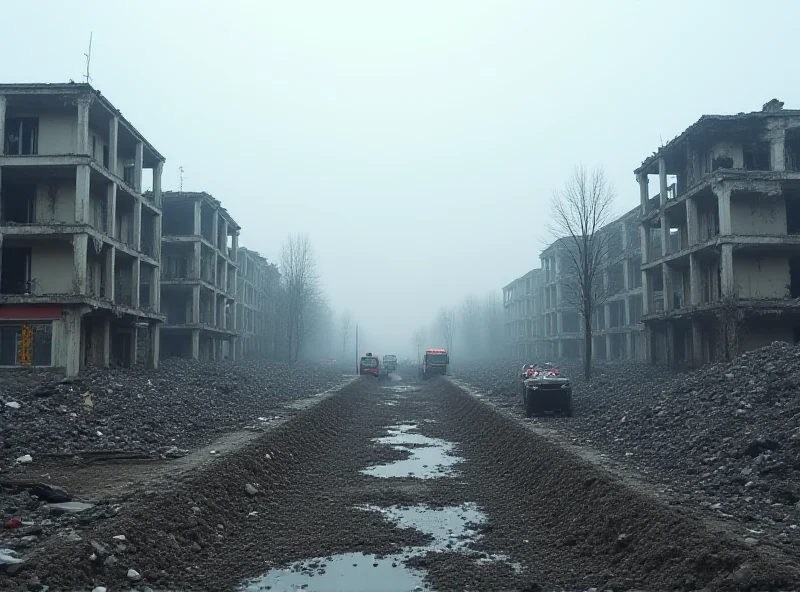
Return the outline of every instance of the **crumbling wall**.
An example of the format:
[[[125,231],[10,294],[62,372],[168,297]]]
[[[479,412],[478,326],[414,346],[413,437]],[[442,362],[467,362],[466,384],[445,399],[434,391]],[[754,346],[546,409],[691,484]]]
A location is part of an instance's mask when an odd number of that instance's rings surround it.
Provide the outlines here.
[[[733,234],[746,235],[785,235],[787,231],[786,201],[783,196],[766,196],[747,193],[731,197],[731,225]]]
[[[738,252],[734,258],[734,279],[736,294],[741,298],[787,298],[790,282],[790,268],[788,256],[773,255],[762,257],[750,253]]]

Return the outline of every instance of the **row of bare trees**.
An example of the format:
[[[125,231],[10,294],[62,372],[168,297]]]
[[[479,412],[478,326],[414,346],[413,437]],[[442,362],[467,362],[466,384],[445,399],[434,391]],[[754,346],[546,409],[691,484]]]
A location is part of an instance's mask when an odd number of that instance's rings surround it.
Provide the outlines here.
[[[504,349],[504,342],[502,308],[500,300],[494,292],[482,299],[474,294],[468,294],[458,306],[442,307],[429,327],[422,327],[413,333],[412,342],[419,358],[424,349],[445,347],[451,355],[451,359],[463,362],[491,359],[502,356]]]

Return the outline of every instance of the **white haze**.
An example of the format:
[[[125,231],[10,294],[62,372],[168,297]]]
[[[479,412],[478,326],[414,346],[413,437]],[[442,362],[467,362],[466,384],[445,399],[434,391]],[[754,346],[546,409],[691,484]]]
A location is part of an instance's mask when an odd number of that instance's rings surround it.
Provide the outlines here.
[[[317,251],[322,284],[334,310],[351,309],[372,349],[402,353],[412,351],[411,333],[431,321],[440,306],[457,304],[465,294],[494,292],[538,264],[539,251],[546,241],[549,197],[579,163],[604,166],[617,191],[620,214],[639,203],[632,171],[642,160],[705,113],[752,111],[774,97],[800,108],[800,78],[794,75],[799,52],[795,40],[800,4],[790,1],[573,2],[495,1],[280,1],[250,2],[43,0],[3,3],[0,79],[5,82],[81,82],[90,30],[94,33],[91,80],[167,158],[164,189],[178,189],[180,164],[185,168],[184,189],[208,191],[221,200],[243,227],[240,243],[275,261],[288,232],[308,233]]]

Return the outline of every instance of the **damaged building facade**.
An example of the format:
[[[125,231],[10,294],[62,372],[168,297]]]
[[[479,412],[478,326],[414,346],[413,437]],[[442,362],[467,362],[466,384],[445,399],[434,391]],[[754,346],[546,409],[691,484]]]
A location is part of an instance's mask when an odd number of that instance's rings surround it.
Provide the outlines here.
[[[642,163],[635,171],[640,188],[642,236],[642,276],[648,361],[661,363],[698,365],[727,358],[774,341],[796,342],[800,337],[800,110],[783,110],[783,104],[775,99],[764,105],[761,111],[730,116],[705,116]],[[656,178],[657,194],[651,197],[650,178]]]
[[[161,181],[164,159],[104,96],[87,84],[0,84],[0,333],[0,366],[60,366],[71,376],[87,365],[131,365],[141,361],[157,367],[159,358],[160,297]],[[152,173],[152,190],[146,197],[142,190],[144,172]]]
[[[237,253],[239,269],[237,280],[237,292],[236,313],[237,323],[240,333],[238,357],[244,359],[264,359],[276,355],[274,340],[275,329],[274,325],[277,314],[277,299],[280,281],[280,274],[277,267],[269,262],[257,252],[240,246]]]
[[[644,355],[644,328],[641,322],[642,294],[638,208],[604,226],[599,232],[606,235],[604,240],[606,255],[598,274],[600,299],[592,320],[592,348],[595,359],[641,359]],[[584,354],[584,332],[582,316],[579,309],[578,289],[574,277],[574,265],[568,251],[571,243],[568,238],[551,243],[540,255],[544,312],[541,354],[553,358],[577,358]]]
[[[641,205],[600,230],[610,233],[609,251],[602,267],[602,300],[592,321],[594,358],[599,359],[632,359],[668,365],[696,367],[709,362],[723,360],[774,341],[800,342],[800,110],[784,110],[781,102],[773,99],[757,112],[727,116],[704,116],[635,169]],[[583,346],[582,318],[575,305],[571,269],[563,241],[556,241],[541,253],[544,355],[555,357],[581,357]],[[509,351],[519,354],[514,329],[509,329]],[[507,322],[527,322],[507,305]]]
[[[542,341],[543,333],[543,297],[544,293],[542,289],[543,269],[534,269],[509,284],[503,288],[504,328],[507,343],[507,355],[513,358],[526,359],[545,354]]]
[[[236,321],[237,256],[240,227],[215,198],[204,192],[164,192],[162,197],[163,205],[161,304],[166,320],[161,332],[161,352],[164,357],[181,357],[202,360],[235,359],[239,332]]]

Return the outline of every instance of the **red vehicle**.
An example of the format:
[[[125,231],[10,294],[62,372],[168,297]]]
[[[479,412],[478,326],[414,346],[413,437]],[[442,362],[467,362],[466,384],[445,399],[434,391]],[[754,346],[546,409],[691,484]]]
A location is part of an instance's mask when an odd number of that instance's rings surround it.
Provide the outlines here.
[[[359,370],[359,375],[372,375],[379,378],[381,374],[380,369],[380,363],[379,358],[375,356],[371,353],[367,353],[366,356],[360,357]]]

